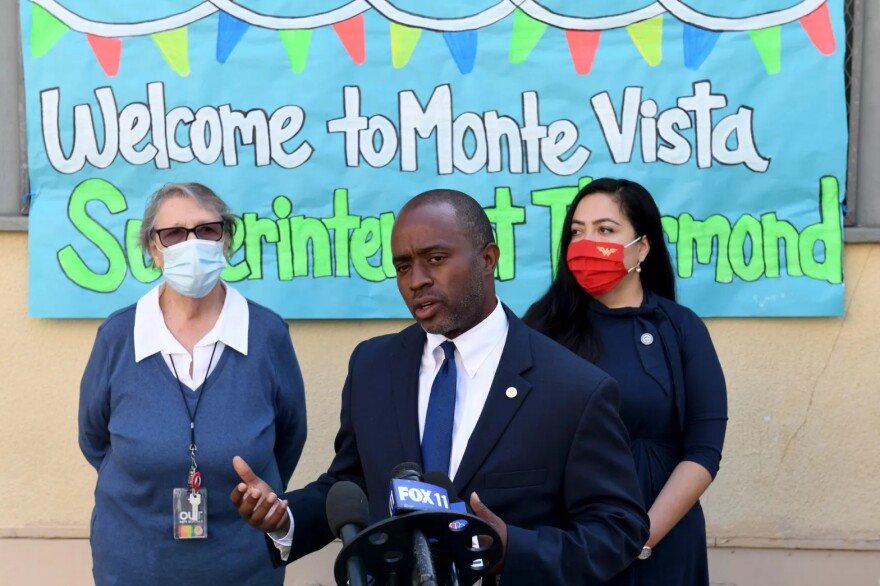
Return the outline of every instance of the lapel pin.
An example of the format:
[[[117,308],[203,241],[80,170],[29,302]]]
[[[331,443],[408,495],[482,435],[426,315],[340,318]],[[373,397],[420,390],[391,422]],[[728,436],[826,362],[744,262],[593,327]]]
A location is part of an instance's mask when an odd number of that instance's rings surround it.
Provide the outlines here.
[[[516,388],[512,387],[508,387],[506,391],[506,396],[511,399],[516,397],[518,392]]]
[[[643,333],[640,338],[640,340],[642,344],[647,346],[652,344],[654,340],[653,335],[649,333]]]

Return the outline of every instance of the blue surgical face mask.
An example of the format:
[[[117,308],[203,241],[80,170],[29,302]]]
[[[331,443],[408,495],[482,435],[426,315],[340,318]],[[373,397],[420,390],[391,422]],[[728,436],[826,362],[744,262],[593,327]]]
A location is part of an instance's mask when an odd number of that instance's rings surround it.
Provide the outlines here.
[[[214,287],[219,280],[220,274],[227,265],[223,241],[210,241],[195,239],[191,239],[169,247],[161,249],[164,259],[163,275],[170,286],[179,293],[189,298],[201,298],[207,295]]]

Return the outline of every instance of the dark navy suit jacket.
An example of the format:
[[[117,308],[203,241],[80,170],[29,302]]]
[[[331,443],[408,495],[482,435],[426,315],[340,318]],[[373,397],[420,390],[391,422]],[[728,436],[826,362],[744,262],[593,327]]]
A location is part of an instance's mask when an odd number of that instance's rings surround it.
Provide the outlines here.
[[[618,385],[607,374],[530,328],[505,308],[510,325],[507,340],[490,392],[453,482],[463,500],[476,490],[482,501],[508,524],[507,550],[501,580],[505,586],[547,584],[584,585],[607,581],[634,560],[648,536],[648,520],[643,507],[626,432],[618,414]],[[417,324],[397,333],[362,342],[352,354],[342,398],[340,428],[335,441],[336,455],[328,471],[308,486],[285,495],[296,523],[289,562],[323,547],[333,539],[325,515],[326,496],[332,483],[342,480],[357,482],[367,493],[373,523],[388,516],[388,487],[392,469],[401,462],[421,462],[417,406],[419,368],[426,335]],[[510,386],[518,391],[513,399],[506,395]]]

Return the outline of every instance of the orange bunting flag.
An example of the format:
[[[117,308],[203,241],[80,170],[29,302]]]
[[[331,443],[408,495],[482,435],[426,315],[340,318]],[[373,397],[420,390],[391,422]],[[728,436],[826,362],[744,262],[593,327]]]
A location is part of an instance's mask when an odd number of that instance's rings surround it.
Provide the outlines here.
[[[351,58],[358,66],[365,62],[366,54],[365,45],[364,22],[363,13],[332,25],[334,30]]]
[[[601,31],[592,31],[566,30],[565,34],[574,67],[577,74],[582,75],[588,74],[591,70],[595,55],[600,39]]]
[[[833,54],[836,48],[836,44],[828,8],[827,3],[823,3],[814,11],[800,19],[800,23],[808,35],[814,46],[824,55],[829,55]]]
[[[122,40],[118,38],[110,38],[87,34],[87,40],[101,67],[108,77],[115,77],[118,72],[121,58]]]

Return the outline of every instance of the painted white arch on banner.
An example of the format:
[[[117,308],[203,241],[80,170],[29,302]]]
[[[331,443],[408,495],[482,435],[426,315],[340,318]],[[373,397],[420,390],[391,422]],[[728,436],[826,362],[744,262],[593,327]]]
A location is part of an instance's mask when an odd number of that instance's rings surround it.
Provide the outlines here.
[[[418,28],[443,32],[458,32],[483,28],[487,27],[510,15],[516,8],[519,3],[513,0],[502,0],[493,6],[473,15],[449,19],[421,16],[398,9],[386,0],[367,0],[378,12],[393,22],[414,28]]]
[[[658,3],[664,6],[668,12],[680,20],[697,27],[722,32],[756,30],[786,24],[800,19],[816,10],[820,6],[827,0],[805,0],[789,8],[753,16],[736,18],[711,16],[694,10],[679,0],[658,0]]]
[[[35,4],[40,6],[60,20],[71,29],[81,33],[113,38],[141,36],[164,32],[186,26],[217,12],[217,8],[209,2],[204,2],[186,11],[173,15],[150,21],[131,23],[105,23],[84,18],[62,6],[55,0],[30,0]]]
[[[332,25],[347,20],[372,8],[367,0],[353,0],[344,5],[329,11],[308,16],[288,17],[265,15],[241,6],[230,0],[207,0],[206,2],[251,25],[272,30],[288,30],[311,29]]]
[[[666,12],[657,1],[648,6],[631,12],[601,17],[575,17],[558,14],[544,7],[534,0],[524,0],[519,6],[526,14],[535,19],[554,27],[567,30],[597,31],[620,28],[655,17]]]
[[[441,32],[458,32],[485,28],[505,18],[519,8],[531,17],[548,25],[567,30],[598,31],[625,27],[668,12],[682,22],[701,28],[723,32],[756,30],[785,24],[804,18],[828,0],[805,0],[791,7],[758,15],[737,18],[712,16],[693,9],[680,0],[658,0],[647,6],[630,12],[600,17],[578,17],[559,14],[543,6],[536,0],[501,0],[496,4],[476,14],[449,19],[417,15],[397,8],[387,0],[353,0],[342,6],[326,12],[307,16],[288,17],[267,15],[253,11],[230,0],[207,0],[189,10],[155,20],[131,23],[105,23],[84,18],[61,5],[57,0],[29,0],[47,11],[73,30],[83,33],[112,38],[142,36],[165,32],[186,26],[222,10],[250,25],[272,30],[313,29],[338,23],[373,9],[392,22],[410,27]]]

